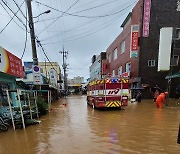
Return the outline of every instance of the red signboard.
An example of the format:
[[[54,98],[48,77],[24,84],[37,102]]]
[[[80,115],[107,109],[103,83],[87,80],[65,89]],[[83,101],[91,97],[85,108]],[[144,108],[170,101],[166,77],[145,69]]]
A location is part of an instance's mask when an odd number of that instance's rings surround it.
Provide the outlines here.
[[[121,74],[121,77],[129,77],[130,75],[130,73],[129,72],[125,72]]]
[[[22,64],[22,60],[6,50],[4,48],[0,47],[1,62],[0,63],[0,71],[14,76],[23,78],[24,77],[24,73]]]
[[[137,54],[138,50],[138,44],[139,30],[139,25],[131,25],[131,49],[130,56],[131,58],[135,58],[138,56],[138,52]]]
[[[106,60],[102,60],[102,75],[106,74],[106,70],[107,64]]]
[[[149,30],[150,16],[151,4],[151,0],[145,0],[144,3],[144,11],[143,26],[143,37],[148,37],[149,35]]]
[[[131,51],[138,50],[138,32],[132,32],[132,37],[131,35],[132,39],[131,46]]]

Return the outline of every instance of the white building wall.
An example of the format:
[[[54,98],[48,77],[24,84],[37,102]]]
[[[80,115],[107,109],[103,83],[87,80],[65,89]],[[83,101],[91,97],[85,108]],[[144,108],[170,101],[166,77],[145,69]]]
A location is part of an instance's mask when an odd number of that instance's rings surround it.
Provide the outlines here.
[[[90,71],[89,69],[90,73],[90,80],[99,79],[101,78],[101,59],[100,54],[96,59],[94,63],[90,66]]]

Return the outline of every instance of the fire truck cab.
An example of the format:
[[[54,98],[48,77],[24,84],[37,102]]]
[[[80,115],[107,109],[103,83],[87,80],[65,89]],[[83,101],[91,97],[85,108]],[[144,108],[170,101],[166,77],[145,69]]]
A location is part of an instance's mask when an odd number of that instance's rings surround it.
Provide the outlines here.
[[[121,78],[120,78],[111,77],[100,80],[96,80],[92,81],[88,84],[87,91],[87,102],[90,106],[91,104],[93,108],[121,108],[121,106],[127,106],[128,104],[128,100],[129,92],[128,88],[129,82],[129,80],[130,79],[121,77]]]

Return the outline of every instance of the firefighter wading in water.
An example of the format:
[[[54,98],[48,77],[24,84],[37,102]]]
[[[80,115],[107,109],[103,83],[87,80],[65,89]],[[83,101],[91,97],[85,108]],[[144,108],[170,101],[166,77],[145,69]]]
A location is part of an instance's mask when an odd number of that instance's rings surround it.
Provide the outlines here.
[[[156,100],[156,104],[157,108],[162,108],[163,104],[164,101],[165,103],[165,96],[168,95],[168,92],[164,92],[162,93],[158,96]]]

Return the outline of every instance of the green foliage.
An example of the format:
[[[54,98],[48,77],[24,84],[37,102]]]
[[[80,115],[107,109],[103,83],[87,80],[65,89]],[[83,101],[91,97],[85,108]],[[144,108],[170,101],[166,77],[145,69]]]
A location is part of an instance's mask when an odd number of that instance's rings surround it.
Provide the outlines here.
[[[47,114],[48,108],[48,104],[47,103],[43,98],[39,97],[37,100],[38,111],[40,112],[40,115],[44,115]]]

